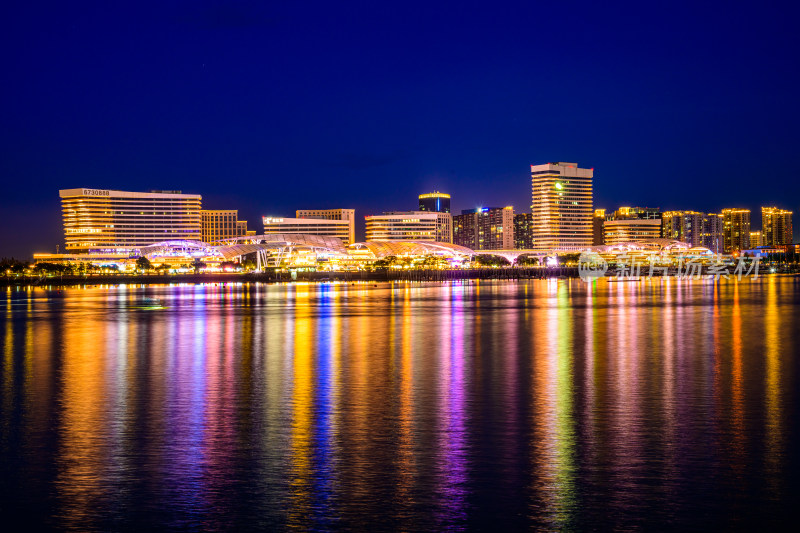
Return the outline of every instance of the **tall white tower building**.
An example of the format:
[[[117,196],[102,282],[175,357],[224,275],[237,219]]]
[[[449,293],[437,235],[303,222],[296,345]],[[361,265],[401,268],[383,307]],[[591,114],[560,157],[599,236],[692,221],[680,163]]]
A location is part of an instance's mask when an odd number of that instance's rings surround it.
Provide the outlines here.
[[[532,199],[531,212],[533,221],[531,229],[533,250],[580,250],[592,245],[593,237],[593,169],[579,169],[577,163],[556,162],[542,165],[531,165],[532,189]]]

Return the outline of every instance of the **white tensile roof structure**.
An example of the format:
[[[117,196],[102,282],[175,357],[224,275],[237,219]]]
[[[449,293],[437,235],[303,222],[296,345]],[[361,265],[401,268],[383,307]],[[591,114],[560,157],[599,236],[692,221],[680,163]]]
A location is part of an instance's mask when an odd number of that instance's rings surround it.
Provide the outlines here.
[[[216,247],[201,241],[183,240],[170,240],[156,243],[143,247],[139,248],[140,254],[148,258],[157,257],[173,257],[177,256],[196,257],[222,257]]]
[[[224,241],[224,244],[216,247],[223,256],[228,259],[255,252],[266,250],[284,250],[292,248],[307,248],[317,251],[346,254],[346,249],[341,239],[335,237],[304,234],[295,234],[282,233],[278,234],[269,234],[240,237]]]
[[[459,257],[473,255],[475,252],[471,249],[463,246],[442,242],[425,241],[403,240],[373,240],[351,244],[348,248],[353,251],[364,250],[368,250],[377,259],[389,256],[412,255],[423,255],[427,254],[440,255],[451,257]]]
[[[611,245],[605,245],[588,247],[585,251],[608,255],[629,253],[671,255],[681,254],[688,255],[713,255],[712,251],[704,247],[693,247],[687,243],[670,239],[659,238],[641,241],[620,243]]]

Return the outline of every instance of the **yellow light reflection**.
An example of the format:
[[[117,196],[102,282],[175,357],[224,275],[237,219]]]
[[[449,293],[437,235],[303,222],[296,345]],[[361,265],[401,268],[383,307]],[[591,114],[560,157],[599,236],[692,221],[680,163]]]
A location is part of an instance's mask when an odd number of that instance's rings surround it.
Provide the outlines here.
[[[289,522],[290,527],[300,527],[307,526],[310,512],[312,484],[311,480],[312,468],[310,455],[313,393],[312,349],[313,331],[309,316],[309,286],[297,284],[295,288],[295,303],[293,377],[294,388],[292,396],[292,425],[290,441],[291,458]]]
[[[548,292],[552,295],[547,301],[547,308],[534,313],[533,320],[536,331],[534,335],[535,357],[534,366],[533,427],[534,489],[538,494],[536,499],[544,505],[544,511],[556,529],[570,529],[575,508],[574,483],[574,426],[572,388],[572,325],[567,285],[546,281]]]
[[[403,294],[400,333],[400,389],[398,466],[399,470],[398,491],[402,502],[408,501],[417,475],[416,462],[414,458],[414,420],[413,373],[414,369],[412,353],[412,312],[410,296],[410,291],[406,290]],[[393,336],[395,328],[394,306],[392,306],[391,325]]]
[[[102,468],[106,461],[103,453],[106,449],[103,430],[105,426],[103,414],[107,396],[105,376],[106,361],[98,347],[105,344],[106,327],[103,322],[79,318],[67,321],[64,330],[64,343],[68,348],[63,355],[62,385],[63,397],[63,410],[61,427],[62,445],[59,464],[63,466],[56,481],[60,499],[68,503],[65,519],[72,527],[80,528],[94,512],[94,501],[104,492]]]
[[[781,467],[781,459],[783,455],[783,440],[781,420],[780,377],[780,354],[782,350],[782,346],[779,329],[780,325],[779,308],[777,292],[777,278],[771,275],[767,282],[767,300],[765,308],[765,329],[766,369],[765,389],[766,403],[766,461],[773,475],[769,476],[773,492],[778,490],[777,475]],[[791,353],[787,349],[785,353]]]
[[[745,449],[744,404],[743,392],[742,351],[742,312],[740,302],[740,284],[736,282],[733,286],[732,321],[732,363],[731,372],[732,382],[731,386],[733,435],[733,451],[739,458],[735,463],[738,467],[743,468]]]

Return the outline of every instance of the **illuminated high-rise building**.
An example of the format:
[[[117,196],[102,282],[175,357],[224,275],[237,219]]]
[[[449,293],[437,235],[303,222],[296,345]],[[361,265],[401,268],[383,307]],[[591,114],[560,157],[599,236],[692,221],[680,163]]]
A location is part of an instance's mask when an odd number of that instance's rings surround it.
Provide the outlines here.
[[[723,224],[723,238],[724,252],[729,253],[750,248],[750,234],[751,228],[750,213],[750,209],[728,208],[722,210]]]
[[[201,195],[183,194],[179,191],[130,192],[126,191],[78,188],[59,190],[62,206],[62,214],[65,234],[66,252],[81,253],[93,250],[128,249],[139,248],[167,240],[201,240]]]
[[[576,163],[557,162],[540,165],[531,165],[532,191],[532,200],[531,211],[534,221],[532,235],[533,250],[580,250],[593,244],[593,169],[580,169]]]
[[[347,236],[341,237],[345,245],[350,244],[355,242],[355,209],[326,209],[324,210],[296,210],[296,217],[299,219],[308,219],[338,221],[346,221],[348,225]]]
[[[762,231],[751,231],[749,239],[750,244],[750,248],[754,248],[758,247],[763,246],[762,235]]]
[[[213,243],[232,238],[245,236],[249,234],[253,234],[256,232],[248,232],[247,227],[247,221],[243,220],[238,220],[238,210],[201,210],[201,240],[208,243]]]
[[[471,210],[463,210],[461,215],[453,216],[453,243],[476,250],[492,250],[513,249],[515,245],[514,230],[514,218],[513,207],[509,206],[502,208],[498,207],[490,208],[478,208]]]
[[[596,246],[604,244],[604,224],[606,216],[606,209],[595,209],[593,219],[593,231],[592,244]]]
[[[792,244],[793,240],[792,212],[774,207],[762,207],[762,229],[763,245],[773,247],[778,247]]]
[[[692,211],[667,211],[662,214],[662,235],[664,238],[676,240],[689,244],[694,247],[699,246],[704,246],[703,242],[704,226],[704,217],[703,213]]]
[[[411,240],[445,242],[452,242],[452,217],[450,213],[438,212],[411,211],[407,212],[387,212],[380,215],[365,216],[366,228],[366,240]]]
[[[532,249],[532,237],[533,215],[530,213],[513,214],[514,230],[514,249]]]
[[[450,205],[450,195],[436,191],[431,193],[422,194],[418,196],[419,204],[419,211],[434,212],[440,212],[449,213],[451,212]]]
[[[702,241],[701,245],[715,253],[724,253],[724,217],[718,213],[707,213],[703,218]]]

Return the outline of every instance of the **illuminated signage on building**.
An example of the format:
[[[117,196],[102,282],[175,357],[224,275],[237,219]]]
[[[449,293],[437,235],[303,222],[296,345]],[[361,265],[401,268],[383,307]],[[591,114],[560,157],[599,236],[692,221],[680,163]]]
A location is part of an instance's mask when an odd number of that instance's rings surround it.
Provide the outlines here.
[[[84,189],[83,188],[82,193],[85,196],[110,196],[110,191],[108,190],[85,189]]]

